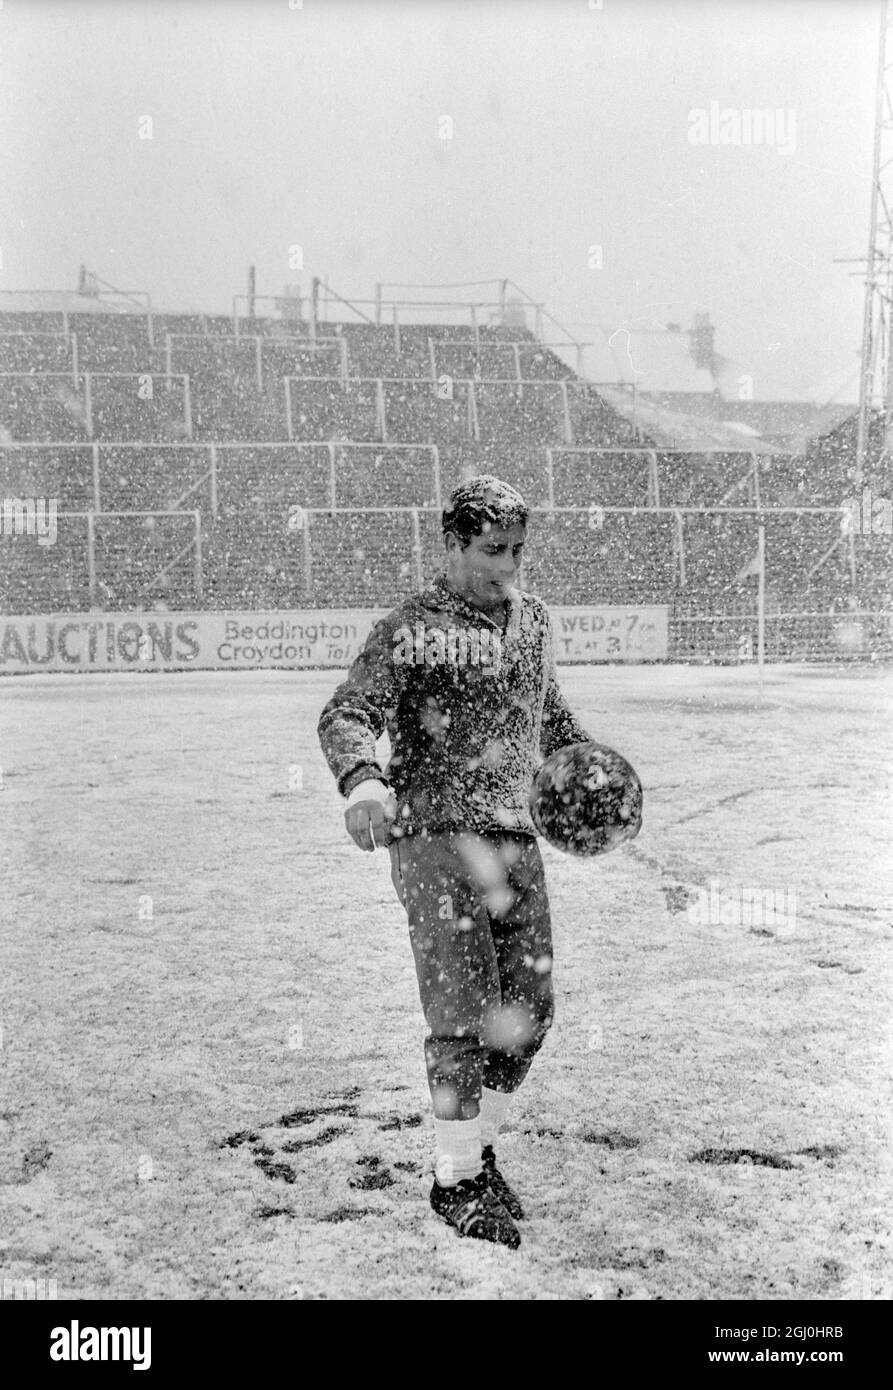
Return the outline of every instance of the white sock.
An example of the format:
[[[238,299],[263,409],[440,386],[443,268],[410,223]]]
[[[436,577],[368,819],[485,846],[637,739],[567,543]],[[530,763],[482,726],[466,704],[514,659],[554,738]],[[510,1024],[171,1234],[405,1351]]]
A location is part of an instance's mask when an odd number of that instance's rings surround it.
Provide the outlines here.
[[[495,1146],[497,1139],[512,1093],[505,1093],[482,1087],[479,1118],[480,1120],[481,1146]]]
[[[471,1119],[458,1121],[434,1119],[437,1153],[435,1176],[439,1185],[446,1187],[453,1186],[463,1179],[475,1177],[481,1170],[481,1139],[480,1116]]]

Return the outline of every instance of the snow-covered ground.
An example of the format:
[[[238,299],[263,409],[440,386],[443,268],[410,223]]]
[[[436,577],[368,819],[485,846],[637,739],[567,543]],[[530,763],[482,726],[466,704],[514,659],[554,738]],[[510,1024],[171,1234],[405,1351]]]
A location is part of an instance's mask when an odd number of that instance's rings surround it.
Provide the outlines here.
[[[761,704],[753,669],[575,667],[561,672],[565,690],[594,736],[622,750],[638,769],[646,790],[644,829],[635,843],[600,861],[580,862],[546,849],[555,930],[557,1021],[512,1111],[501,1162],[530,1208],[518,1253],[461,1240],[429,1212],[431,1140],[422,1051],[423,1028],[404,917],[392,891],[386,854],[362,855],[347,838],[333,782],[316,743],[315,722],[339,672],[11,678],[1,686],[3,848],[0,1149],[0,1278],[55,1280],[60,1298],[874,1298],[891,1296],[890,1058],[893,889],[890,813],[891,675],[875,669],[770,668]],[[749,893],[775,890],[783,917],[755,921]]]

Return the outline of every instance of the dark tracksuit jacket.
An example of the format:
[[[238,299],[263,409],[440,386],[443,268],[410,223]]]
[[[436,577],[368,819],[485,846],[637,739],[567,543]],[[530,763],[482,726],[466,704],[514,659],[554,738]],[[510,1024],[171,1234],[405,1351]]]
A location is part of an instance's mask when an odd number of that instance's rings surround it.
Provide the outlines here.
[[[480,1095],[480,1085],[511,1092],[522,1082],[552,1020],[551,927],[542,863],[528,806],[532,778],[543,757],[565,745],[590,739],[560,693],[556,678],[550,617],[544,603],[532,594],[511,590],[505,630],[455,592],[441,574],[424,591],[410,596],[375,625],[360,655],[321,713],[318,729],[321,745],[342,795],[367,778],[382,779],[395,792],[400,836],[390,847],[394,886],[408,916],[422,1003],[429,1029],[425,1054],[435,1113],[449,1119]],[[504,877],[502,898],[487,891],[480,845],[494,846]],[[375,759],[375,741],[387,729],[392,755],[384,771]]]
[[[398,801],[397,824],[408,834],[454,830],[537,834],[527,806],[533,775],[542,758],[564,745],[589,739],[566,703],[556,681],[550,617],[544,603],[534,595],[511,590],[505,631],[454,591],[440,575],[425,589],[411,596],[375,625],[362,651],[322,712],[318,727],[322,748],[342,794],[347,796],[357,783],[372,776],[390,784]],[[474,651],[474,636],[486,631],[499,637],[500,660],[489,664],[449,661],[450,629],[459,648],[459,631],[471,632],[465,645]],[[425,654],[416,632],[421,623],[432,665],[394,659],[410,635],[416,653]],[[393,753],[385,771],[375,760],[375,741],[387,728]],[[434,631],[444,632],[445,659],[438,660],[438,643],[427,639]]]

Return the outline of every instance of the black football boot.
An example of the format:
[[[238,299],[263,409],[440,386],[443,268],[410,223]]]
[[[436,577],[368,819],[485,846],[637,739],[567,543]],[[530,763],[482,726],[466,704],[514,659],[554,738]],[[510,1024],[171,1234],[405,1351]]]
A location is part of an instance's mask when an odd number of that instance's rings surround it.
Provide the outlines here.
[[[495,1196],[486,1172],[482,1172],[473,1178],[460,1180],[455,1186],[442,1187],[435,1181],[431,1189],[430,1200],[431,1207],[440,1217],[457,1230],[460,1236],[490,1241],[516,1249],[520,1244],[521,1238],[512,1218],[500,1200]]]
[[[488,1145],[483,1148],[482,1153],[483,1170],[489,1184],[491,1191],[514,1220],[524,1219],[524,1211],[519,1197],[510,1186],[496,1165],[496,1161],[494,1148]]]

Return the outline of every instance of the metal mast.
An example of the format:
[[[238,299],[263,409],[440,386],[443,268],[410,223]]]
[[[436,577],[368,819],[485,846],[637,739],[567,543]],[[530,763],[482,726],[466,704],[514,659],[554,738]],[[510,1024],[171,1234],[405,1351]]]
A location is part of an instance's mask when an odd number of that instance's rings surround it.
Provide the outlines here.
[[[866,272],[856,450],[856,485],[861,486],[868,456],[869,434],[873,410],[881,410],[884,427],[884,447],[893,442],[893,62],[887,60],[893,48],[890,38],[891,10],[889,0],[881,0],[869,238]]]

